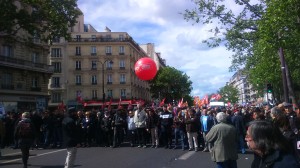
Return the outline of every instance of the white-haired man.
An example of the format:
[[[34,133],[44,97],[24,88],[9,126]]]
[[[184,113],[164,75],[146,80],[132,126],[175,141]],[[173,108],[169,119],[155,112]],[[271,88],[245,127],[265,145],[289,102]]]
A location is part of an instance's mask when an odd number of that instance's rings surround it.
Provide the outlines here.
[[[219,168],[237,168],[237,164],[236,160],[238,159],[237,142],[237,133],[235,127],[227,123],[227,115],[223,112],[219,112],[216,116],[216,118],[218,122],[219,123],[214,126],[213,126],[206,136],[206,138],[208,142],[213,144],[213,147],[211,151],[212,161],[216,162],[218,167]]]

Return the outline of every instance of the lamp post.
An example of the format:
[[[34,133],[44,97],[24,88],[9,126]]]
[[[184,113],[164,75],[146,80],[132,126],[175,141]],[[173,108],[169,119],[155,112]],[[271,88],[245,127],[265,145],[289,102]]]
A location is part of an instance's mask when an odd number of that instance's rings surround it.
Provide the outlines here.
[[[103,92],[102,103],[103,103],[102,106],[102,112],[104,112],[104,108],[105,98],[104,83],[104,66],[106,62],[110,62],[108,63],[113,64],[113,61],[108,59],[108,60],[103,61],[105,62],[98,61],[101,63],[102,67],[102,94]]]

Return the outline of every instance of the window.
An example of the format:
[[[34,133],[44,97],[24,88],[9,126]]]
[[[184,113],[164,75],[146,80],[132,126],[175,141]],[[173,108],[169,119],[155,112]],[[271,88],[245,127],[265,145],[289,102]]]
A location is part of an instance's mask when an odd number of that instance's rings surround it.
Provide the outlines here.
[[[93,56],[97,55],[97,53],[96,46],[91,46],[91,55]]]
[[[57,43],[61,42],[60,41],[60,37],[54,37],[52,40],[52,42]]]
[[[86,24],[84,24],[84,32],[88,32],[88,25]]]
[[[81,85],[81,81],[82,83],[81,79],[81,75],[76,75],[75,80],[76,85]]]
[[[107,84],[112,84],[112,74],[107,74]]]
[[[76,35],[76,40],[77,42],[81,41],[81,35]]]
[[[109,34],[108,33],[105,37],[107,40],[108,42],[111,38],[111,35]]]
[[[113,90],[109,89],[108,91],[107,89],[107,97],[109,98],[113,98]]]
[[[97,95],[97,90],[92,90],[92,99],[97,99],[98,95],[97,97],[98,93]]]
[[[51,51],[51,57],[61,57],[61,48],[52,48]]]
[[[52,77],[52,82],[51,87],[56,88],[60,87],[60,77]]]
[[[96,35],[91,35],[92,41],[96,41]]]
[[[52,98],[51,99],[52,103],[59,103],[63,100],[62,99],[61,93],[55,93],[55,92],[51,94],[52,96],[51,95]]]
[[[54,66],[54,72],[57,73],[61,73],[61,62],[52,62],[52,66]]]
[[[106,46],[106,51],[105,49],[106,55],[111,55],[112,53],[112,47],[110,46]]]
[[[122,99],[126,98],[126,89],[122,89],[121,88],[120,93],[121,98],[124,98]]]
[[[121,69],[125,69],[125,60],[120,60],[119,64],[120,68]]]
[[[39,63],[39,54],[35,52],[33,53],[32,54],[32,58],[31,58],[33,63]]]
[[[126,75],[124,74],[120,74],[120,84],[125,84],[126,82]]]
[[[119,35],[119,40],[122,41],[124,41],[124,35],[122,34]]]
[[[40,43],[40,33],[39,35],[37,31],[34,31],[33,38],[33,43]]]
[[[125,47],[123,46],[119,46],[119,55],[124,55],[125,51]]]
[[[106,69],[107,69],[111,70],[112,68],[112,62],[111,61],[107,61],[106,64]]]
[[[2,55],[8,57],[12,57],[13,55],[13,50],[12,46],[8,45],[3,45],[2,48]]]
[[[12,74],[10,73],[4,73],[2,74],[1,87],[3,89],[14,89],[14,85],[12,84],[13,82]]]
[[[92,75],[91,78],[92,85],[96,85],[97,83],[97,76],[96,75]]]
[[[81,70],[81,61],[76,61],[76,65],[74,66],[76,66],[76,70]]]
[[[81,55],[81,47],[76,47],[76,55],[79,56]]]
[[[92,64],[92,65],[91,69],[94,70],[98,69],[97,68],[97,61],[95,61],[93,60],[91,64]]]
[[[32,88],[37,88],[38,86],[38,79],[39,81],[38,77],[33,77],[32,80]]]

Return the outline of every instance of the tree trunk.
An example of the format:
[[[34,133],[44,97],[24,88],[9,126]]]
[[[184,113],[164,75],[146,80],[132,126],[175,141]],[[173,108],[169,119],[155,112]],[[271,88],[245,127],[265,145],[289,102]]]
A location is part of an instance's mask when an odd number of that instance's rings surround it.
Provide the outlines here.
[[[294,91],[292,86],[291,77],[290,72],[289,74],[288,66],[285,60],[285,68],[287,80],[288,93],[290,98],[291,98],[293,106],[298,108],[297,102],[295,97],[294,95]]]

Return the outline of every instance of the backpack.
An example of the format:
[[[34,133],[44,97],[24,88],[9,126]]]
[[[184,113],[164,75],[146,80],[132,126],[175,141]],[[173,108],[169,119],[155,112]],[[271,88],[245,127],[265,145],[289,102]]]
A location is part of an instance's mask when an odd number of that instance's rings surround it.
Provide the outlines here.
[[[19,124],[19,138],[33,138],[34,133],[33,132],[33,128],[32,130],[31,124],[32,123],[28,122],[21,121]]]

